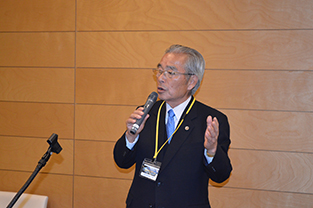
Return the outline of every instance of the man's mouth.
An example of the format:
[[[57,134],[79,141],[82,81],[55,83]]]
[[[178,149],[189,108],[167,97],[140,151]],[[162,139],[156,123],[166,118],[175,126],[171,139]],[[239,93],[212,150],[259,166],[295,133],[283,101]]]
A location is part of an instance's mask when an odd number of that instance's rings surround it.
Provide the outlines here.
[[[166,90],[162,87],[157,87],[158,92],[162,92]]]

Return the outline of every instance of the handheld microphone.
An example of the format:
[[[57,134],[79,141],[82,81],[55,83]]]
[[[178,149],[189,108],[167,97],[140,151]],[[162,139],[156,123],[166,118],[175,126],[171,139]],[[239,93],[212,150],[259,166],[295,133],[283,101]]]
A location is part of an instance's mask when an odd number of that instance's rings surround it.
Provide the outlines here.
[[[129,131],[133,134],[136,134],[137,131],[145,118],[147,114],[150,110],[156,101],[158,97],[158,94],[156,92],[152,92],[148,97],[146,102],[144,106],[144,111],[143,109],[144,115],[138,120],[136,120],[136,121],[133,125],[131,130]]]

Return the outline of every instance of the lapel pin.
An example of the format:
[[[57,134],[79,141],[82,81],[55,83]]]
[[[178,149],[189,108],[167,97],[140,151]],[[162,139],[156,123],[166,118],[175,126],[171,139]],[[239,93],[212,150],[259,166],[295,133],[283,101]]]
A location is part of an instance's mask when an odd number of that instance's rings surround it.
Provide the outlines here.
[[[185,130],[188,131],[189,130],[189,126],[185,126]]]

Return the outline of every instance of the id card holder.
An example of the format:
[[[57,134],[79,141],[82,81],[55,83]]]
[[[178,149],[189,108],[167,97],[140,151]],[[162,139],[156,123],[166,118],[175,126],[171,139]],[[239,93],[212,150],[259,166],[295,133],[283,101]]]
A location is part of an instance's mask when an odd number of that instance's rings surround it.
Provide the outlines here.
[[[141,177],[149,179],[153,181],[156,181],[161,165],[161,162],[153,161],[151,159],[145,158],[143,162],[141,167],[140,174]]]

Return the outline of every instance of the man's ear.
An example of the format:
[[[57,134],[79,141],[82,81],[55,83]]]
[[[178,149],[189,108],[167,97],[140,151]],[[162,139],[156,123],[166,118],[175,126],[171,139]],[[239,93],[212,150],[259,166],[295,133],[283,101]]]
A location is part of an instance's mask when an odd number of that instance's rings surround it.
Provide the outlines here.
[[[198,77],[195,75],[191,75],[191,76],[188,81],[188,90],[192,90],[194,88],[198,81]]]

